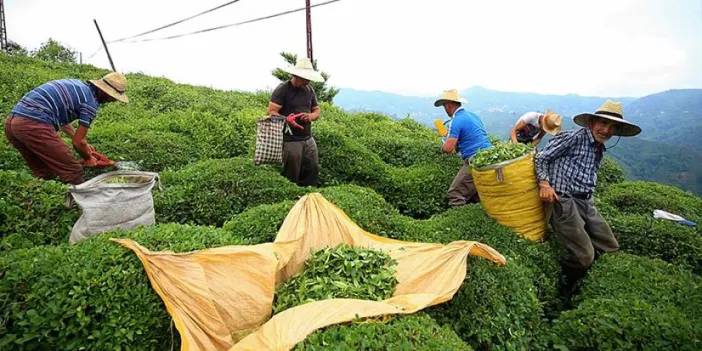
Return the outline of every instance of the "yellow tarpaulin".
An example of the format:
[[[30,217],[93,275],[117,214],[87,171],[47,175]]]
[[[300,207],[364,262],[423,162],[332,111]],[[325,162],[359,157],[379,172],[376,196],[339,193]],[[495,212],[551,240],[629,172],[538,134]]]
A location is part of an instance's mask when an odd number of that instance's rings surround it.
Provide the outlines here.
[[[513,229],[518,233],[529,240],[538,241],[542,240],[546,229],[546,223],[542,201],[539,196],[538,185],[536,181],[534,163],[534,154],[530,153],[521,157],[479,169],[473,168],[471,171],[475,185],[478,191],[481,203],[487,214],[501,224]]]
[[[281,227],[274,243],[246,246],[230,246],[187,253],[152,252],[128,239],[113,239],[122,245],[134,251],[142,262],[153,287],[163,300],[181,336],[183,350],[288,350],[317,329],[359,318],[415,312],[424,308],[450,300],[460,287],[466,275],[468,255],[480,256],[502,265],[506,263],[505,258],[489,246],[475,242],[457,241],[447,245],[404,242],[370,234],[361,229],[340,210],[317,193],[302,197],[292,209]],[[313,251],[340,244],[383,250],[397,261],[396,274],[398,283],[392,297],[382,301],[373,301],[353,299],[331,299],[304,304],[281,312],[270,318],[276,283],[280,283],[301,271],[306,260]]]

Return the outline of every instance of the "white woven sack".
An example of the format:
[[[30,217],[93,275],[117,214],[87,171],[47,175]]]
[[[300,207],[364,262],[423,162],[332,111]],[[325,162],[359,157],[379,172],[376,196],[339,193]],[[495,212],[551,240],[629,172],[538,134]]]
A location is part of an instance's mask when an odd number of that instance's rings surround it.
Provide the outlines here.
[[[262,118],[257,121],[257,125],[255,151],[254,162],[256,165],[265,164],[282,164],[283,136],[283,131],[285,120],[283,116],[271,116]]]
[[[155,221],[155,212],[151,191],[158,180],[158,173],[135,171],[115,171],[99,175],[83,183],[70,187],[70,192],[73,198],[82,210],[82,216],[75,222],[68,242],[72,244],[96,234],[117,229],[130,229],[140,225],[153,225]]]

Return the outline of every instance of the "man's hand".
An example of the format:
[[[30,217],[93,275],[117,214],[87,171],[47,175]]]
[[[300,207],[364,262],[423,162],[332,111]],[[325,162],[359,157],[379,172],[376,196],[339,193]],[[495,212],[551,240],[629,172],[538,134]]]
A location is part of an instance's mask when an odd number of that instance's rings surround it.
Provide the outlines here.
[[[291,126],[297,129],[303,129],[305,128],[301,125],[297,123],[297,119],[302,117],[303,113],[290,113],[286,118],[286,122]]]
[[[540,182],[539,183],[539,195],[542,201],[549,203],[554,203],[559,201],[560,200],[554,189],[551,187],[548,181],[542,181]]]
[[[95,158],[91,156],[90,158],[82,160],[81,162],[84,168],[85,167],[96,167],[97,165],[98,160]]]

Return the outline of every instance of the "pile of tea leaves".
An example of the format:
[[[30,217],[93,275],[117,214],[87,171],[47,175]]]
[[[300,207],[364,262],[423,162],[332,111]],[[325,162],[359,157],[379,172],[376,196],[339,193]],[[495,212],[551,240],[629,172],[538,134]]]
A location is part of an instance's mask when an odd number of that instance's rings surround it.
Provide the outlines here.
[[[532,151],[534,147],[520,143],[512,143],[499,142],[493,143],[493,147],[481,150],[475,155],[471,161],[472,167],[479,169],[491,165],[510,160],[523,156]]]
[[[327,248],[313,253],[305,263],[304,270],[299,274],[278,287],[273,306],[274,314],[295,306],[314,301],[335,298],[349,298],[380,301],[392,296],[397,282],[395,274],[397,263],[385,252],[369,249],[351,247],[347,245],[342,245],[332,248]]]

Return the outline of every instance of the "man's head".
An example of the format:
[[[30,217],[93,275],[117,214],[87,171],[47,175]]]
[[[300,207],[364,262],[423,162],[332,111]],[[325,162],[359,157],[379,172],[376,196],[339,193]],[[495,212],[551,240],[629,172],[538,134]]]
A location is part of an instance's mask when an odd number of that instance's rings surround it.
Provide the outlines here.
[[[294,75],[292,75],[291,82],[294,87],[298,88],[306,86],[309,84],[310,80]]]
[[[303,57],[298,57],[295,66],[282,68],[280,69],[292,75],[292,81],[294,86],[298,87],[306,85],[310,81],[320,82],[324,82],[324,79],[320,73],[315,70],[310,59]],[[297,86],[295,81],[297,81]]]
[[[573,117],[575,123],[579,125],[590,129],[596,141],[603,143],[614,135],[623,136],[635,136],[641,132],[641,128],[634,124],[624,119],[623,114],[623,108],[621,103],[608,100],[594,113],[583,113]]]
[[[461,98],[457,90],[455,89],[451,89],[443,91],[440,97],[435,101],[434,106],[443,106],[446,112],[449,117],[453,117],[455,112],[463,103],[467,103],[465,99]]]
[[[122,73],[112,72],[97,80],[89,80],[90,83],[97,88],[97,94],[96,98],[99,103],[103,103],[117,101],[128,103],[128,98],[126,94],[127,82],[126,78]]]

